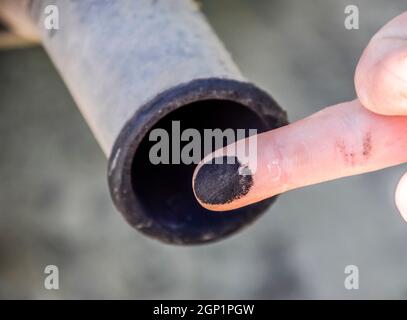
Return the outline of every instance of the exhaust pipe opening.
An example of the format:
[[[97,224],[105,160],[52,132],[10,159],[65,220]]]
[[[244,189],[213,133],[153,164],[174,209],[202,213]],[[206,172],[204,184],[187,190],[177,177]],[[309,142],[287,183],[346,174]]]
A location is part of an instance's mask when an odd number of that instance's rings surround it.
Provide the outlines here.
[[[221,239],[239,230],[254,221],[276,198],[233,211],[213,213],[201,207],[195,198],[192,189],[192,175],[196,164],[152,164],[149,158],[150,149],[157,141],[149,141],[149,133],[156,128],[164,129],[169,134],[171,146],[171,131],[173,121],[180,121],[181,131],[190,128],[198,130],[203,138],[203,129],[257,129],[258,133],[286,124],[285,114],[266,93],[249,84],[232,80],[218,79],[200,79],[169,90],[155,98],[132,117],[120,134],[115,144],[110,161],[109,178],[110,188],[115,204],[130,224],[144,233],[164,242],[176,244],[199,244]],[[180,144],[181,149],[188,141]]]
[[[108,179],[110,192],[115,205],[131,225],[145,234],[167,243],[178,244],[196,244],[219,240],[243,228],[255,220],[275,198],[233,212],[213,213],[201,208],[193,196],[192,181],[193,165],[152,165],[148,156],[150,147],[148,135],[153,128],[168,128],[173,120],[179,120],[183,129],[190,128],[201,130],[215,128],[249,129],[268,130],[287,124],[286,114],[267,93],[246,82],[234,62],[201,13],[195,1],[189,0],[167,1],[137,0],[105,1],[41,0],[0,0],[0,13],[15,32],[29,39],[40,40],[58,70],[104,152],[108,157]],[[49,4],[58,9],[59,19],[65,26],[58,29],[44,29],[44,13]]]

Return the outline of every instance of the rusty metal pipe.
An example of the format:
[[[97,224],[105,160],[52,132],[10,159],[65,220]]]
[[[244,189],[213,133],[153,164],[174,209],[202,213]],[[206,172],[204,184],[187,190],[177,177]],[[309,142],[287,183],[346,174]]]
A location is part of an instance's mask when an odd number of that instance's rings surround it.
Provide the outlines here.
[[[126,0],[116,1],[86,0],[82,1],[64,0],[2,0],[0,10],[8,6],[9,20],[13,20],[13,11],[18,19],[14,25],[24,26],[31,39],[37,35],[55,65],[105,154],[109,157],[108,172],[108,181],[112,198],[117,208],[131,225],[145,234],[168,243],[179,244],[203,243],[220,239],[239,230],[256,219],[274,199],[231,212],[212,214],[199,206],[194,198],[191,186],[191,179],[194,165],[152,165],[147,157],[149,148],[148,133],[155,127],[168,128],[172,120],[180,120],[184,128],[255,128],[262,132],[287,124],[286,114],[268,94],[246,81],[201,13],[196,3],[190,0]],[[47,5],[56,5],[59,12],[59,30],[44,29],[44,11]],[[24,28],[19,28],[19,34],[24,36]]]

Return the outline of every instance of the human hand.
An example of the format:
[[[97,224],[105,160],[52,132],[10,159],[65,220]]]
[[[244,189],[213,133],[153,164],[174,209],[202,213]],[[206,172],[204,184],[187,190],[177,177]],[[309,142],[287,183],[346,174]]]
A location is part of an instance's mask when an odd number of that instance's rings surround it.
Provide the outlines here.
[[[283,127],[257,135],[257,154],[241,161],[243,165],[253,172],[250,176],[239,175],[235,166],[227,165],[207,164],[211,159],[222,156],[237,156],[232,150],[241,148],[247,139],[238,141],[232,146],[217,150],[203,159],[196,168],[193,179],[194,193],[201,205],[208,209],[216,211],[231,210],[251,204],[289,190],[321,182],[372,171],[407,162],[407,11],[385,25],[372,39],[362,56],[356,69],[355,84],[358,99],[326,108],[304,119]],[[397,207],[407,222],[407,172],[398,184],[395,198]]]

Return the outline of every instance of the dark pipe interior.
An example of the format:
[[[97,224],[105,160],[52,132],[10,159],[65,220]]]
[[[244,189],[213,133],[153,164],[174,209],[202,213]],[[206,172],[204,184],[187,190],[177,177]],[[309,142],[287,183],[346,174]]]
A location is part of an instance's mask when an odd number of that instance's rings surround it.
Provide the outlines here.
[[[164,229],[178,237],[196,242],[196,239],[210,240],[231,233],[251,219],[254,214],[258,214],[255,206],[251,206],[237,210],[217,213],[206,210],[199,205],[193,194],[191,180],[195,165],[175,164],[165,164],[153,165],[149,160],[149,150],[156,142],[149,142],[148,135],[141,143],[135,154],[132,167],[132,185],[135,195],[139,200],[146,211],[150,213],[152,219]],[[166,116],[157,123],[154,128],[164,128],[171,134],[171,125],[173,120],[180,120],[181,130],[189,128],[198,129],[203,137],[203,128],[210,129],[218,128],[223,130],[228,128],[237,129],[257,129],[259,133],[265,130],[265,125],[255,112],[236,102],[220,100],[208,100],[193,103],[182,107]]]

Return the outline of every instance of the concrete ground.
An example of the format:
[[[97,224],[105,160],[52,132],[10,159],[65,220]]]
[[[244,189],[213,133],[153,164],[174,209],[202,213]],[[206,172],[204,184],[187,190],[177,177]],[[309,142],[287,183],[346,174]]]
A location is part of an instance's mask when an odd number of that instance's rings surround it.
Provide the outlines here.
[[[175,247],[161,244],[143,236],[129,227],[113,207],[106,184],[106,160],[50,61],[42,49],[37,48],[0,51],[0,298],[153,298],[157,299],[252,298],[352,298],[407,298],[407,226],[400,217],[393,202],[393,193],[398,180],[407,165],[296,190],[283,195],[260,221],[237,235],[216,244],[197,247]],[[253,1],[247,0],[205,0],[201,6],[246,76],[269,91],[287,111],[292,121],[308,115],[328,105],[354,98],[353,72],[361,52],[371,37],[386,21],[407,10],[405,0],[352,0],[360,9],[360,30],[349,31],[344,28],[344,8],[350,1],[296,0]],[[44,288],[44,267],[51,264],[58,265],[60,274],[60,290],[49,291]],[[359,268],[360,290],[349,291],[344,288],[344,267],[355,264]]]

